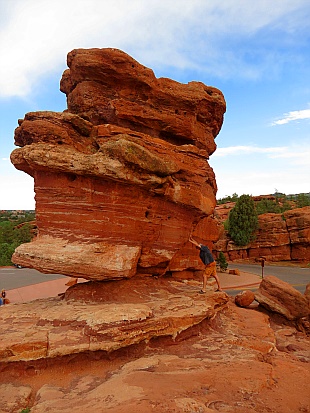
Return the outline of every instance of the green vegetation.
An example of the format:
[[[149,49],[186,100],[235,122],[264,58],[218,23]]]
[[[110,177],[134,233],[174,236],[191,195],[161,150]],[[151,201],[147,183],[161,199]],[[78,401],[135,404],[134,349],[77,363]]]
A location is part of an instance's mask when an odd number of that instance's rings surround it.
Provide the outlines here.
[[[266,213],[282,213],[287,210],[291,210],[292,206],[287,200],[282,198],[270,199],[262,198],[264,199],[262,199],[256,203],[256,211],[258,215],[260,215]]]
[[[232,196],[227,196],[218,200],[217,199],[217,204],[224,204],[228,202],[236,202],[238,199],[239,198],[237,193],[233,193]]]
[[[22,409],[20,413],[30,413],[31,411],[31,410],[29,407],[27,408]]]
[[[228,232],[233,241],[239,246],[243,246],[246,245],[255,238],[255,232],[258,227],[258,220],[254,202],[250,195],[242,195],[237,201],[234,208],[230,212],[228,219]]]
[[[228,266],[228,264],[225,256],[223,252],[221,250],[218,257],[216,260],[216,261],[219,266],[221,271],[226,271],[226,270]]]
[[[32,229],[31,225],[27,222],[35,220],[35,213],[31,211],[0,211],[0,266],[5,266],[12,265],[11,258],[14,251],[17,247],[23,243],[30,242],[33,236]]]
[[[296,206],[299,208],[307,206],[310,206],[310,194],[308,194],[302,193],[297,195],[295,201],[296,199]]]

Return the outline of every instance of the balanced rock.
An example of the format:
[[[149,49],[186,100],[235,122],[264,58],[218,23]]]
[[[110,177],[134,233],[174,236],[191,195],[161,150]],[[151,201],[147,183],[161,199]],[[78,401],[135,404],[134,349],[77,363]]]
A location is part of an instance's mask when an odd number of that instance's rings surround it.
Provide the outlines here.
[[[17,249],[13,257],[14,262],[48,273],[59,272],[66,275],[94,280],[128,278],[138,274],[160,275],[168,271],[200,270],[201,266],[195,250],[187,241],[191,233],[208,246],[218,239],[218,225],[210,225],[216,201],[217,188],[214,173],[207,160],[216,148],[214,140],[221,128],[226,103],[221,92],[200,82],[181,84],[169,79],[155,77],[154,73],[120,50],[114,49],[78,49],[68,53],[68,67],[61,81],[61,89],[67,96],[68,110],[61,113],[47,112],[27,113],[15,132],[15,144],[20,147],[11,153],[11,160],[15,167],[33,176],[36,196],[36,217],[39,232],[36,240]],[[212,228],[213,233],[204,231],[205,227]]]
[[[276,312],[284,316],[289,320],[296,320],[308,316],[310,312],[309,304],[306,296],[302,294],[291,286],[291,285],[281,280],[274,276],[267,276],[263,278],[258,291],[255,294],[255,300],[270,311]]]
[[[240,307],[247,307],[252,304],[252,303],[255,299],[255,296],[253,292],[249,290],[246,290],[239,293],[235,296],[235,303]]]

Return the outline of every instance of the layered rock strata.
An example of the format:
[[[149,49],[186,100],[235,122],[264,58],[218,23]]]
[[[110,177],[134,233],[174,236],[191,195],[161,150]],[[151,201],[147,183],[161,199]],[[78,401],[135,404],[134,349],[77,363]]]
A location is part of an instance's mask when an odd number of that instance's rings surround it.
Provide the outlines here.
[[[253,309],[240,308],[228,301],[224,311],[219,311],[214,318],[180,334],[174,341],[164,338],[129,348],[115,356],[106,357],[101,353],[85,354],[84,358],[76,356],[64,357],[47,367],[48,363],[30,361],[19,366],[11,363],[0,369],[0,391],[1,413],[18,413],[27,408],[34,413],[59,412],[70,413],[74,410],[117,413],[128,412],[144,413],[155,410],[159,413],[176,412],[225,412],[246,413],[279,412],[283,413],[307,412],[309,405],[310,377],[309,362],[309,338],[297,331],[293,325],[278,323],[266,314]],[[200,296],[196,300],[205,300]],[[115,284],[129,281],[125,280]]]
[[[0,369],[11,362],[49,359],[88,352],[103,351],[108,353],[161,337],[169,336],[174,339],[184,331],[208,319],[212,319],[218,311],[223,309],[229,300],[225,292],[214,293],[211,286],[204,297],[197,292],[198,287],[189,285],[187,283],[162,279],[141,278],[128,280],[101,282],[92,282],[77,284],[67,290],[65,300],[58,298],[36,300],[22,305],[16,304],[4,306],[0,313],[1,335],[6,338],[0,342]]]
[[[231,260],[242,259],[259,259],[262,257],[269,261],[295,261],[310,262],[310,206],[301,208],[297,208],[280,213],[266,213],[258,216],[258,229],[255,235],[255,240],[245,246],[241,247],[234,244],[222,226],[220,237],[213,248],[217,251],[222,251],[226,253],[227,258]],[[234,204],[230,202],[226,209],[220,206],[216,210],[218,222],[222,224],[228,217],[229,211],[233,208]]]
[[[191,233],[210,246],[218,237],[218,227],[211,218],[215,205],[216,183],[213,171],[207,160],[216,148],[214,140],[222,125],[225,103],[222,92],[199,82],[191,82],[186,85],[164,78],[157,79],[151,70],[143,66],[123,52],[115,49],[77,49],[68,54],[68,69],[64,72],[61,82],[61,89],[67,96],[68,109],[62,113],[46,112],[27,113],[15,132],[15,144],[21,147],[12,152],[11,159],[15,167],[33,176],[36,196],[36,215],[39,234],[34,242],[20,246],[13,256],[14,262],[46,272],[60,272],[66,275],[95,280],[126,278],[138,274],[160,275],[169,271],[186,271],[200,268],[197,252],[186,243]]]

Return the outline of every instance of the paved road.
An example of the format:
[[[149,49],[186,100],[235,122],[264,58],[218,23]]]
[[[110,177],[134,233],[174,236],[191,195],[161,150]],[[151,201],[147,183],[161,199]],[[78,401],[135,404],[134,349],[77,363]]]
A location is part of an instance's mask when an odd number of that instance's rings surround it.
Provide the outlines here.
[[[63,278],[66,276],[59,274],[43,274],[36,270],[26,268],[18,269],[14,267],[0,267],[0,289],[4,288],[7,290],[18,288],[43,282],[50,281],[57,279]],[[289,267],[281,266],[271,266],[265,265],[264,270],[264,276],[273,275],[290,284],[295,288],[302,293],[304,293],[307,284],[310,283],[310,268]],[[230,264],[229,268],[237,268],[245,272],[260,275],[263,273],[260,265],[240,264]],[[237,294],[240,290],[235,289],[233,290],[228,290],[227,292],[232,295]],[[258,289],[255,286],[253,290]]]
[[[3,289],[9,290],[31,285],[37,284],[43,282],[50,281],[61,278],[63,278],[66,276],[59,274],[43,274],[36,270],[26,268],[18,269],[14,267],[0,267],[0,290]]]
[[[273,275],[282,280],[292,285],[296,289],[302,293],[305,293],[306,285],[310,283],[310,268],[305,268],[286,266],[265,265],[263,273],[264,276]],[[229,264],[229,267],[238,269],[241,271],[247,272],[259,275],[262,275],[262,269],[260,265],[248,264]]]

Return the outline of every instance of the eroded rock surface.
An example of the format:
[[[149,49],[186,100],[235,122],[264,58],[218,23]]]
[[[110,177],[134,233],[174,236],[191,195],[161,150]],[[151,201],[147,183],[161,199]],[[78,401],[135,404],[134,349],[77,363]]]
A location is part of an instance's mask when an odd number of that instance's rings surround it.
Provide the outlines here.
[[[127,278],[137,274],[162,274],[168,271],[182,271],[200,269],[196,251],[186,243],[191,232],[211,247],[213,241],[219,237],[217,224],[209,225],[214,231],[203,232],[206,222],[211,221],[217,188],[213,171],[207,160],[216,148],[214,140],[221,128],[225,109],[225,101],[221,91],[198,82],[183,84],[164,78],[157,79],[151,70],[143,66],[122,51],[115,49],[78,49],[68,53],[68,67],[61,81],[61,89],[67,96],[68,109],[62,113],[46,112],[27,113],[15,133],[15,144],[21,147],[12,152],[11,159],[15,167],[33,176],[36,195],[36,216],[39,232],[36,240],[30,245],[23,245],[17,249],[13,257],[14,262],[46,272],[56,272],[61,270],[62,274],[94,280]]]
[[[141,278],[120,281],[80,283],[69,288],[65,295],[65,301],[58,298],[36,300],[28,303],[4,306],[0,313],[1,335],[6,339],[0,341],[0,364],[18,361],[27,361],[59,357],[87,352],[104,351],[108,353],[159,337],[168,336],[175,338],[182,332],[206,319],[212,318],[229,301],[226,293],[212,291],[212,286],[206,298],[201,296],[197,285],[191,286],[186,283],[162,279]]]
[[[154,410],[158,412],[199,412],[210,413],[215,411],[241,413],[279,412],[284,413],[309,411],[310,372],[309,339],[295,329],[293,325],[280,323],[254,308],[250,309],[239,308],[229,300],[224,310],[216,313],[212,318],[206,319],[198,325],[179,334],[174,340],[170,337],[152,340],[128,348],[123,352],[107,357],[101,352],[85,353],[84,358],[64,357],[55,361],[52,365],[29,362],[24,365],[8,364],[0,376],[0,400],[8,400],[13,409],[4,408],[4,412],[19,413],[23,408],[30,407],[32,412],[39,413],[50,411],[70,413],[74,410],[105,412],[130,412],[145,413]],[[62,340],[71,340],[69,335]],[[9,401],[6,395],[11,390]],[[206,300],[197,296],[197,300]]]

